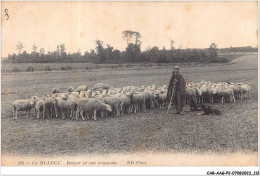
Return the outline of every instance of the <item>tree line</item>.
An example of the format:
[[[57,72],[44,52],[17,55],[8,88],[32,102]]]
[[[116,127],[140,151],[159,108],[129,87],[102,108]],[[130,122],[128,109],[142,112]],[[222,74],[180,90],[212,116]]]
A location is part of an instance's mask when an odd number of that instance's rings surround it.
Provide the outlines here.
[[[23,44],[19,42],[16,46],[18,53],[9,54],[5,62],[14,63],[83,63],[88,62],[97,64],[104,63],[114,63],[118,64],[127,63],[170,63],[193,62],[227,62],[227,59],[222,57],[218,57],[217,49],[218,50],[216,43],[212,43],[209,48],[203,49],[182,49],[181,46],[176,50],[173,45],[174,41],[170,39],[171,49],[167,50],[165,49],[160,49],[156,46],[148,48],[141,52],[141,47],[142,43],[140,40],[142,35],[138,32],[128,30],[122,32],[123,37],[126,41],[127,46],[125,50],[121,51],[108,44],[104,44],[104,42],[100,40],[95,40],[96,47],[89,52],[81,53],[81,51],[74,53],[67,53],[66,50],[65,44],[59,44],[55,51],[50,51],[46,52],[44,48],[39,48],[34,44],[32,47],[32,52],[30,53],[24,50]]]

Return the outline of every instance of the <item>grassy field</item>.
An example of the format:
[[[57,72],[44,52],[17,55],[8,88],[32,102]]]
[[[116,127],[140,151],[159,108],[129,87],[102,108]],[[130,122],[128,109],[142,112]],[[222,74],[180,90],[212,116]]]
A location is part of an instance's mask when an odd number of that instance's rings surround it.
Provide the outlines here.
[[[115,87],[120,87],[128,85],[133,85],[135,86],[157,84],[156,85],[168,84],[172,72],[172,68],[168,67],[149,69],[124,69],[93,70],[89,71],[85,70],[20,73],[2,73],[2,107],[1,116],[2,126],[1,130],[2,134],[2,155],[24,155],[29,156],[36,155],[53,157],[62,155],[69,156],[89,154],[129,153],[147,151],[159,153],[166,152],[211,152],[215,153],[236,152],[252,153],[257,151],[258,142],[257,117],[258,110],[257,55],[247,55],[234,60],[228,64],[214,64],[194,66],[185,66],[181,67],[181,72],[187,82],[198,82],[202,80],[214,82],[224,81],[239,82],[243,82],[251,86],[252,98],[234,103],[220,104],[210,105],[221,110],[222,116],[198,116],[196,112],[190,112],[188,107],[185,107],[185,115],[181,116],[174,114],[166,114],[166,107],[162,110],[157,109],[153,110],[149,110],[145,113],[129,114],[119,118],[109,117],[103,119],[82,121],[76,121],[56,119],[44,119],[26,118],[24,113],[17,121],[12,120],[12,102],[17,99],[29,98],[34,95],[41,96],[50,94],[53,88],[60,88],[65,91],[70,86],[76,87],[83,84],[89,85],[90,87],[100,82],[107,83]]]

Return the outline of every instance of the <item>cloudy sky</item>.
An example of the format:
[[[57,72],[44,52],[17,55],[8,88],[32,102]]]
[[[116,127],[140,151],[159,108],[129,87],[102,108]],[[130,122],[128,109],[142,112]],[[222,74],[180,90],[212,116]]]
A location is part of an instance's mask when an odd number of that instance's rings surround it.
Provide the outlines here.
[[[170,39],[174,40],[175,47],[190,48],[206,48],[213,42],[217,43],[218,47],[243,46],[258,47],[258,11],[257,2],[248,2],[243,2],[2,2],[2,57],[6,57],[10,53],[17,52],[16,47],[17,42],[21,42],[27,52],[31,52],[33,43],[39,48],[43,47],[47,51],[52,51],[56,49],[57,44],[65,43],[67,52],[77,52],[79,48],[82,52],[89,51],[95,47],[95,40],[102,40],[106,44],[110,44],[116,49],[124,50],[126,47],[126,42],[122,36],[122,31],[127,30],[138,31],[141,35],[142,46],[141,49],[154,46],[170,48]],[[3,10],[8,8],[9,20],[3,15]]]

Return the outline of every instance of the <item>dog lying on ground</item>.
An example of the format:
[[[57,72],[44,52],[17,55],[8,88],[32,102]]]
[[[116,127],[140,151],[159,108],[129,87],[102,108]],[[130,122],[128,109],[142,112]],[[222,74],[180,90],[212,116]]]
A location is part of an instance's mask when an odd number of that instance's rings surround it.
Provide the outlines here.
[[[221,114],[220,110],[216,109],[213,109],[209,106],[207,106],[203,104],[201,106],[201,110],[205,111],[204,112],[203,115],[221,115]]]

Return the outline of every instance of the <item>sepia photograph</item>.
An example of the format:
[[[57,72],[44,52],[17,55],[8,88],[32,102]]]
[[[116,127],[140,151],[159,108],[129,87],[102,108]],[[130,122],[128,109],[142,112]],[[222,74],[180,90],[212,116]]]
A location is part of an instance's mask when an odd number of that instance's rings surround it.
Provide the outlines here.
[[[146,1],[132,1],[128,2],[116,1],[94,2],[72,1],[1,1],[1,166],[87,166],[111,167],[120,166],[258,166],[258,1],[206,1],[202,2],[196,1],[181,2],[177,1],[156,2]],[[213,171],[207,174],[215,175]],[[259,175],[259,172],[249,174]]]

